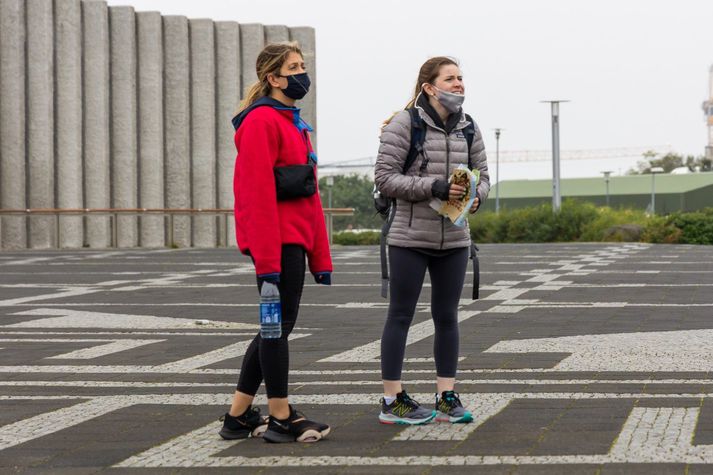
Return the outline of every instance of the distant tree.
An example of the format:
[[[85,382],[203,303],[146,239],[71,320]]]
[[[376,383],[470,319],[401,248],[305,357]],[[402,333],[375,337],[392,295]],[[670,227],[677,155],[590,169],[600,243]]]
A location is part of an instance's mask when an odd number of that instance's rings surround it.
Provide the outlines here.
[[[348,217],[334,217],[334,231],[349,229],[380,229],[383,220],[376,213],[373,203],[373,191],[374,183],[368,176],[356,174],[341,176],[334,176],[334,184],[332,188],[332,208],[355,208],[354,216]],[[326,178],[322,177],[319,182],[320,193],[323,207],[328,207],[329,188],[326,183]]]
[[[694,172],[697,168],[701,171],[712,171],[712,161],[702,156],[695,157],[690,155],[686,156],[674,153],[668,153],[660,158],[656,158],[656,153],[649,151],[643,154],[644,160],[639,161],[635,167],[631,169],[626,173],[630,175],[645,174],[650,174],[653,167],[659,167],[663,168],[665,173],[669,173],[676,168],[687,167],[690,171]]]
[[[701,156],[694,159],[692,164],[687,163],[688,168],[693,170],[697,167],[700,167],[700,171],[708,172],[713,171],[713,160]],[[693,158],[689,156],[687,160]]]

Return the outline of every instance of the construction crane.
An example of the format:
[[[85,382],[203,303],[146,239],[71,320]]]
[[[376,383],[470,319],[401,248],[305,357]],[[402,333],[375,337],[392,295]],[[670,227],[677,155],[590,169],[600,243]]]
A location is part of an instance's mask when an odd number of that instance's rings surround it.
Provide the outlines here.
[[[660,145],[656,146],[595,149],[563,150],[561,154],[561,160],[594,160],[617,159],[642,159],[647,155],[663,156],[674,151],[670,145]],[[545,161],[551,161],[551,150],[504,151],[500,150],[500,162],[515,163]],[[377,157],[363,157],[358,158],[322,164],[324,168],[345,169],[356,169],[373,167]],[[490,151],[487,156],[494,156],[494,152]],[[713,111],[713,103],[711,105]]]

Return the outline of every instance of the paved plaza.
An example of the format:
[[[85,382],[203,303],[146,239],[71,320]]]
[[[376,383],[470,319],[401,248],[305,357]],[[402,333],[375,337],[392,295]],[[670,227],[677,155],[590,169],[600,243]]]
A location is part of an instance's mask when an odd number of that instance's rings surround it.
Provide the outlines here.
[[[224,441],[217,434],[236,382],[242,356],[257,327],[257,294],[252,264],[235,250],[24,251],[0,253],[0,473],[287,473],[392,473],[540,473],[713,473],[713,247],[613,243],[481,245],[481,300],[469,300],[472,278],[470,271],[460,308],[460,359],[458,390],[465,405],[474,413],[475,423],[464,425],[434,424],[418,427],[386,426],[377,423],[380,393],[379,340],[388,304],[380,296],[379,255],[376,247],[341,247],[334,250],[335,273],[332,287],[317,286],[308,277],[297,326],[291,337],[291,398],[300,410],[334,427],[328,439],[317,444],[266,444],[262,440]],[[434,397],[433,328],[429,314],[430,284],[425,284],[408,341],[404,377],[406,389],[421,403],[431,405]]]

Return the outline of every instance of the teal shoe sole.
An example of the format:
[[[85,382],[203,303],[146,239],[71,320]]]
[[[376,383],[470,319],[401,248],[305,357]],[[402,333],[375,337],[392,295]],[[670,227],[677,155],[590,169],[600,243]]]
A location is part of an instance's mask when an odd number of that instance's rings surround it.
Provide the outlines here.
[[[401,425],[420,425],[427,424],[433,420],[436,416],[436,411],[433,411],[429,417],[424,419],[412,420],[400,418],[397,416],[392,416],[381,413],[379,416],[379,422],[383,424],[387,424],[392,425],[396,424]]]
[[[460,417],[452,417],[439,411],[435,421],[440,422],[447,422],[456,424],[457,423],[469,423],[473,422],[473,418],[471,413],[467,411],[466,414]]]

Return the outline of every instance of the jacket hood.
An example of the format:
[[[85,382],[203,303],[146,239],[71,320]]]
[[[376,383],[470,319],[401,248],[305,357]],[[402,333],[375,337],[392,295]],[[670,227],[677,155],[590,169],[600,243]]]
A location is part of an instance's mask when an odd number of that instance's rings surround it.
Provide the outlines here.
[[[250,112],[256,108],[264,106],[268,106],[280,110],[296,111],[298,118],[300,109],[288,106],[270,97],[266,96],[259,99],[239,113],[232,119],[233,126],[236,131]]]

